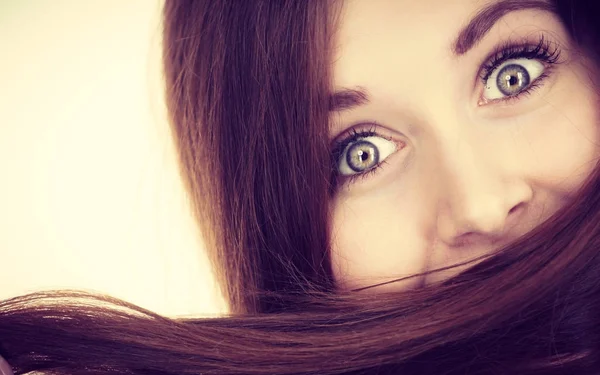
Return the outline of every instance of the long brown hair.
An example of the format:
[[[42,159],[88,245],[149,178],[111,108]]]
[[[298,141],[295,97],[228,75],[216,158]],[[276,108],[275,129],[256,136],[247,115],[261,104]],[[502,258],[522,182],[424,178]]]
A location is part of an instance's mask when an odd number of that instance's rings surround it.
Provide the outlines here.
[[[167,0],[164,9],[164,57],[167,101],[175,141],[180,153],[182,177],[186,182],[209,250],[210,258],[231,310],[227,317],[190,319],[170,319],[113,298],[72,291],[56,291],[27,295],[0,302],[0,353],[19,374],[34,371],[58,374],[341,374],[592,374],[600,373],[600,216],[600,173],[598,167],[573,202],[533,231],[451,279],[417,290],[369,293],[336,290],[329,259],[328,206],[334,186],[327,142],[331,54],[339,1],[255,0]],[[594,57],[600,49],[598,15],[592,1],[555,1],[558,13],[576,41]]]

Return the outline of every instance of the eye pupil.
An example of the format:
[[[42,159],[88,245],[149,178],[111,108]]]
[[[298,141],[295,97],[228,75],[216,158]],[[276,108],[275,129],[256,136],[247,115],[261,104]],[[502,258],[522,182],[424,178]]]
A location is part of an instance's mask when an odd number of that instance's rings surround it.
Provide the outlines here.
[[[347,150],[346,159],[348,166],[355,172],[362,172],[372,168],[379,163],[379,152],[376,146],[367,141],[360,141],[355,143]]]
[[[498,74],[497,83],[498,88],[503,95],[509,96],[513,96],[526,89],[530,82],[530,77],[526,69],[519,65],[515,64],[511,64],[504,67]]]
[[[518,80],[517,76],[510,76],[509,74],[506,78],[507,84],[509,87],[513,86],[519,82],[519,78]]]

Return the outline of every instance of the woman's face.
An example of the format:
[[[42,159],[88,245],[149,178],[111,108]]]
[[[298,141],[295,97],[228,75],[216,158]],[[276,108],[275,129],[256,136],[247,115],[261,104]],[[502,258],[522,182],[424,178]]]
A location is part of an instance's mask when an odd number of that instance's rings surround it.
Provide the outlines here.
[[[360,95],[339,95],[336,100],[340,107],[331,111],[331,138],[340,176],[340,186],[333,203],[332,231],[334,276],[342,289],[359,288],[466,261],[488,253],[528,232],[566,204],[593,169],[598,155],[598,99],[591,82],[593,67],[575,48],[558,16],[547,10],[545,1],[419,0],[346,0],[343,6],[333,68],[336,91],[363,90],[363,105],[351,106]],[[465,269],[469,265],[421,278],[386,285],[372,290],[411,288],[445,279]],[[464,29],[478,14],[482,15],[472,29]]]

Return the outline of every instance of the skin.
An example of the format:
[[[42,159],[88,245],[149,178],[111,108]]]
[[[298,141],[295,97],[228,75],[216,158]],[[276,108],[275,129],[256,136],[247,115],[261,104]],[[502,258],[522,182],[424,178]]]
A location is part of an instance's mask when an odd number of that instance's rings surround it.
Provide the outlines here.
[[[597,69],[585,56],[577,52],[559,18],[552,13],[538,10],[520,10],[506,14],[471,51],[460,57],[454,56],[451,47],[459,31],[488,1],[462,0],[346,0],[342,9],[333,68],[335,89],[363,87],[369,92],[372,101],[367,105],[331,114],[331,140],[339,139],[349,129],[370,129],[369,121],[377,121],[379,135],[391,140],[397,149],[377,172],[341,187],[332,203],[332,260],[335,277],[340,289],[355,289],[467,261],[489,253],[525,234],[567,204],[592,171],[598,158],[599,121],[598,96],[590,79]],[[496,47],[506,41],[527,38],[536,46],[542,33],[547,40],[560,46],[562,56],[538,89],[511,101],[481,102],[485,87],[479,76],[481,67]],[[444,280],[464,270],[471,264],[434,274],[377,287],[366,291],[409,289]]]

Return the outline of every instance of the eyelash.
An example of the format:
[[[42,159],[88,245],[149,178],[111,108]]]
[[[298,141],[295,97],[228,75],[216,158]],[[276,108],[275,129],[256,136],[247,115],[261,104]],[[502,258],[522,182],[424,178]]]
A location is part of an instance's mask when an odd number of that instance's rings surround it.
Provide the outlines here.
[[[333,148],[331,161],[333,170],[336,171],[341,156],[347,146],[361,139],[373,136],[375,136],[383,138],[393,142],[392,138],[381,136],[377,130],[377,124],[371,124],[371,128],[358,130],[355,128],[349,129],[347,136],[340,141],[336,141]],[[343,176],[344,184],[350,185],[360,179],[367,178],[380,170],[387,162],[384,160],[365,172],[355,174],[347,176]],[[334,173],[335,180],[335,184],[337,187],[340,177],[339,173]]]
[[[526,44],[516,44],[511,41],[497,47],[486,60],[482,67],[480,74],[481,79],[485,82],[494,71],[498,67],[507,60],[523,58],[540,60],[548,64],[554,64],[558,62],[561,52],[558,46],[552,44],[542,35],[539,40],[538,44],[534,46],[530,43]]]
[[[537,60],[545,64],[546,68],[542,74],[525,89],[514,96],[510,96],[500,99],[491,100],[490,102],[503,102],[506,104],[510,104],[520,99],[524,96],[530,95],[533,91],[541,87],[544,80],[550,76],[548,69],[553,65],[558,64],[561,54],[560,48],[555,43],[554,45],[542,35],[536,45],[529,43],[525,43],[516,44],[513,42],[507,42],[499,46],[487,57],[486,61],[483,65],[479,74],[481,81],[485,84],[491,75],[506,61],[514,59],[524,59]]]
[[[480,70],[479,77],[481,81],[485,84],[489,78],[504,62],[509,60],[523,58],[541,61],[547,66],[544,72],[524,90],[513,96],[508,96],[504,98],[492,100],[491,102],[502,102],[509,104],[521,99],[525,96],[529,95],[535,90],[541,87],[544,80],[550,76],[548,70],[552,65],[557,64],[561,54],[560,48],[556,45],[554,45],[541,36],[536,46],[530,43],[523,43],[507,42],[497,47],[486,59]],[[343,184],[339,184],[340,175],[336,172],[340,157],[347,146],[363,138],[377,136],[392,141],[392,139],[386,137],[382,137],[377,130],[377,124],[368,129],[358,130],[353,128],[346,132],[345,137],[340,141],[335,141],[332,151],[332,166],[334,173],[334,187],[339,187],[341,185],[350,185],[358,181],[371,176],[380,171],[384,164],[388,164],[385,160],[367,171],[348,176],[344,176]]]

